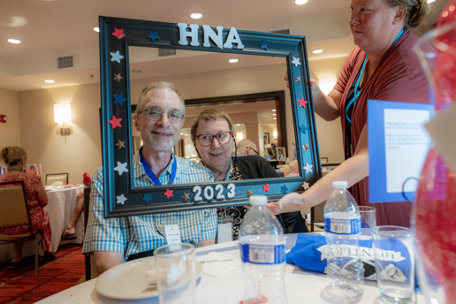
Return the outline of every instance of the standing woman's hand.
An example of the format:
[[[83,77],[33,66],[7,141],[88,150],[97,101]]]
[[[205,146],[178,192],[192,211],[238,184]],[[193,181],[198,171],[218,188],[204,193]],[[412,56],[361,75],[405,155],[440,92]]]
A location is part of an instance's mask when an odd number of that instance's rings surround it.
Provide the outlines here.
[[[294,192],[288,194],[283,197],[278,201],[274,202],[271,202],[266,205],[274,214],[278,214],[288,212],[298,211],[304,209],[305,209],[303,198],[299,193]]]

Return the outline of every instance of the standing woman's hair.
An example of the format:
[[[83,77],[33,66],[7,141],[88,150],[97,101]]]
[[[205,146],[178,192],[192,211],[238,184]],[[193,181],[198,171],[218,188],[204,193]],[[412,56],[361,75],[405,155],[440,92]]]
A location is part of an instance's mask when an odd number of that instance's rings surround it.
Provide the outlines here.
[[[424,17],[429,11],[429,7],[426,0],[386,0],[388,4],[392,6],[392,7],[401,6],[405,7],[407,12],[405,20],[405,26],[409,28],[414,28],[418,26],[422,21]]]
[[[1,154],[2,159],[4,163],[8,166],[13,166],[17,164],[21,161],[23,160],[25,161],[27,157],[25,150],[23,148],[16,146],[10,146],[2,149]]]

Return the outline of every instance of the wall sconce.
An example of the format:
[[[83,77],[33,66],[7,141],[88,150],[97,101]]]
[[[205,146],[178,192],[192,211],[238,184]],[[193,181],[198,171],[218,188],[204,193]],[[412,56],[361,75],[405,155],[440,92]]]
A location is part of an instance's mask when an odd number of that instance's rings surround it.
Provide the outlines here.
[[[60,130],[60,135],[65,136],[70,135],[71,133],[71,128],[66,126],[66,123],[71,123],[71,109],[70,104],[54,104],[54,117],[55,123],[59,124],[61,125]]]

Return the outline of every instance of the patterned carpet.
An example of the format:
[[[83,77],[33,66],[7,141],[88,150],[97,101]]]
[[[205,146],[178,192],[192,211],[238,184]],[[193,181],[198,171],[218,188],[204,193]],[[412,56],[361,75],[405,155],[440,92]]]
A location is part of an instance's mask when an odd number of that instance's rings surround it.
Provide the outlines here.
[[[84,257],[81,253],[82,245],[71,244],[60,247],[58,252],[55,254],[56,260],[48,262],[40,261],[40,265],[38,275],[34,277],[34,267],[33,256],[26,259],[27,264],[19,269],[14,269],[10,266],[6,265],[1,265],[0,272],[0,303],[16,304],[17,303],[33,303],[84,281]]]

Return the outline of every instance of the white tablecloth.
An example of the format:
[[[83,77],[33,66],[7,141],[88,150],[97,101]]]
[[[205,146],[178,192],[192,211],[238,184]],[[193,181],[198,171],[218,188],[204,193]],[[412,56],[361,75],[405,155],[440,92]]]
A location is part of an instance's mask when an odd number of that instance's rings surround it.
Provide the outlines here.
[[[240,265],[221,277],[216,277],[207,275],[203,272],[201,279],[196,289],[196,304],[238,304],[242,300],[244,279]],[[326,303],[320,297],[320,293],[330,282],[329,278],[324,274],[301,270],[297,267],[287,264],[287,270],[285,280],[287,297],[289,304],[300,304],[304,303],[321,304]],[[142,300],[129,301],[112,299],[101,296],[95,289],[96,278],[81,284],[80,284],[37,302],[43,304],[50,303],[158,303],[158,298],[150,298]],[[239,251],[237,241],[199,248],[196,253],[200,256],[216,251],[239,257]],[[374,303],[379,296],[379,293],[376,282],[368,281],[363,285],[364,295],[359,303]],[[418,294],[417,303],[425,303],[424,297]],[[292,243],[296,240],[296,236],[289,238],[291,239],[287,247],[292,246]]]

